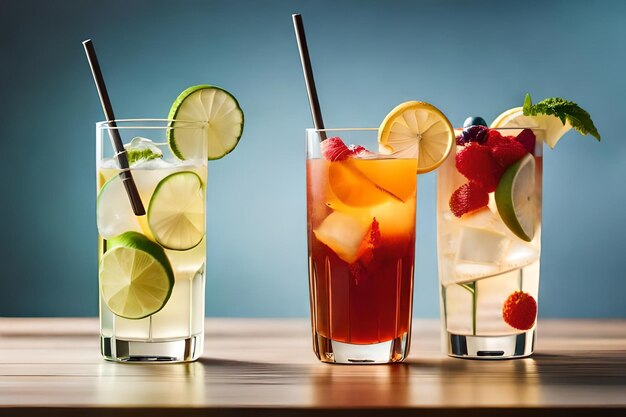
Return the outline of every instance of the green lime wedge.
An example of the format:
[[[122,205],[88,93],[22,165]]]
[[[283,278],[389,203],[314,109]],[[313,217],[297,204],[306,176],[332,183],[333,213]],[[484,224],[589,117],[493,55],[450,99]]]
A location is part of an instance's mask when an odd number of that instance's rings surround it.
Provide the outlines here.
[[[509,167],[502,176],[495,192],[495,199],[498,212],[503,221],[512,232],[521,239],[527,241],[532,241],[535,231],[535,218],[536,214],[535,203],[535,159],[530,153]]]
[[[188,250],[199,244],[205,233],[205,198],[203,182],[197,174],[191,171],[185,171],[172,174],[161,180],[157,186],[150,201],[147,214],[149,227],[156,241],[166,248],[176,250]]]
[[[151,315],[162,309],[170,297],[174,284],[174,274],[170,263],[163,249],[138,232],[127,232],[108,241],[108,249],[100,261],[99,273],[100,289],[101,295],[108,308],[117,316],[130,319],[140,319]]]
[[[188,88],[181,93],[172,105],[168,118],[183,121],[200,121],[206,123],[206,129],[176,129],[176,123],[172,124],[173,129],[168,130],[168,142],[173,153],[180,159],[196,159],[205,155],[211,160],[222,158],[236,147],[243,132],[244,120],[243,112],[234,96],[219,87],[208,85],[199,85]],[[206,152],[202,147],[207,147]]]

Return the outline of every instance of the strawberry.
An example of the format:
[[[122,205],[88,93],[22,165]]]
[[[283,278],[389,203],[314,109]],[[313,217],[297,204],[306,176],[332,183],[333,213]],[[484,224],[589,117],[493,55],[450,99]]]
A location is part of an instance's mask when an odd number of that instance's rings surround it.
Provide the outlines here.
[[[511,165],[520,159],[528,153],[525,147],[511,136],[507,136],[502,138],[492,149],[492,155],[501,166],[505,168]]]
[[[504,321],[512,327],[519,330],[528,330],[533,327],[536,320],[537,312],[537,303],[533,297],[529,294],[521,291],[516,291],[510,295],[504,303],[502,312]]]
[[[456,152],[456,166],[458,171],[471,181],[481,184],[487,192],[495,191],[501,176],[504,170],[498,163],[491,153],[491,149],[487,146],[472,142]]]
[[[536,142],[536,137],[534,133],[533,133],[531,129],[525,129],[516,136],[516,141],[523,145],[526,151],[534,155],[535,146]]]
[[[489,201],[489,197],[487,191],[480,185],[474,182],[470,182],[463,185],[456,190],[455,190],[450,199],[449,204],[451,211],[456,217],[460,217],[465,214],[479,209],[488,205]]]
[[[320,145],[322,154],[324,158],[332,162],[338,161],[342,161],[346,159],[351,156],[351,151],[339,137],[333,137],[322,141]]]

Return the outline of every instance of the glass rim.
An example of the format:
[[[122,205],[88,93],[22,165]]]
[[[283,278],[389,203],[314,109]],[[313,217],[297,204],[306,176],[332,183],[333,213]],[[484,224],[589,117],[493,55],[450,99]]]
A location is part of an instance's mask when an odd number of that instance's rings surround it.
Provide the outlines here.
[[[539,131],[545,131],[546,129],[544,128],[528,126],[521,126],[517,127],[487,127],[490,129],[501,131],[500,130],[506,131],[521,130],[527,129]],[[461,131],[465,129],[467,129],[463,127],[456,127],[455,126],[454,131]]]
[[[366,128],[326,128],[322,129],[310,128],[306,128],[305,131],[308,132],[326,132],[347,131],[378,131],[378,128],[368,127]]]
[[[109,121],[102,121],[96,122],[96,128],[103,130],[143,129],[170,129],[174,128],[173,123],[177,123],[176,129],[197,128],[201,128],[206,126],[206,122],[194,120],[174,119],[152,118],[137,118],[133,119],[117,119]],[[115,123],[117,126],[110,126],[111,123]]]

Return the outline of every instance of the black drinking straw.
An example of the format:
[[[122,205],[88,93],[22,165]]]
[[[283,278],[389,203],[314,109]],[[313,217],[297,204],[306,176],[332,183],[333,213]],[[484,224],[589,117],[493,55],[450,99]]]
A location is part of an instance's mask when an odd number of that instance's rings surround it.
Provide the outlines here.
[[[95,51],[91,39],[83,41],[83,44],[100,99],[105,117],[108,123],[109,129],[107,129],[112,140],[116,153],[116,155],[121,171],[119,175],[123,183],[134,213],[137,216],[144,216],[146,213],[130,170],[126,151],[124,147],[115,121],[115,117]]]
[[[312,68],[307,45],[301,14],[292,14],[295,33],[301,60],[311,111],[315,128],[319,130],[324,129],[324,125],[315,84]],[[326,132],[322,131],[320,134],[321,140],[326,140]]]

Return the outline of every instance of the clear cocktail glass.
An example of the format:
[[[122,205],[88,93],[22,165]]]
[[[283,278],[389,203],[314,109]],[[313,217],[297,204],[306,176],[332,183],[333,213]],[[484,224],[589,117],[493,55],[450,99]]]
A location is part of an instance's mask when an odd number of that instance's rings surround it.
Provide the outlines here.
[[[198,154],[185,160],[178,159],[168,145],[168,140],[174,133],[201,140],[205,136],[195,131],[207,128],[205,123],[177,121],[175,129],[171,120],[149,119],[137,119],[97,123],[97,218],[99,238],[99,283],[101,350],[104,359],[116,361],[167,361],[172,362],[191,361],[199,358],[203,348],[204,323],[206,242],[205,237],[205,187],[207,176],[207,157],[204,142],[197,146]],[[113,131],[119,132],[130,163],[130,170],[147,214],[141,216],[134,214],[123,184],[116,152],[110,141]]]
[[[417,160],[413,158],[397,158],[375,154],[378,150],[377,129],[307,129],[307,211],[310,296],[313,343],[314,352],[322,362],[355,364],[399,362],[406,358],[410,346],[415,238]],[[329,160],[322,152],[324,138],[339,137],[346,143],[363,146],[366,150],[353,146],[349,147],[350,155],[337,155]]]
[[[491,129],[491,136],[480,137],[481,143],[459,143],[437,173],[437,223],[441,318],[445,352],[450,356],[479,359],[503,359],[529,356],[533,351],[535,337],[539,283],[541,244],[542,172],[542,148],[544,130],[515,128],[517,129]],[[518,145],[510,141],[524,143],[526,152]],[[455,131],[458,137],[464,132],[460,129]]]

